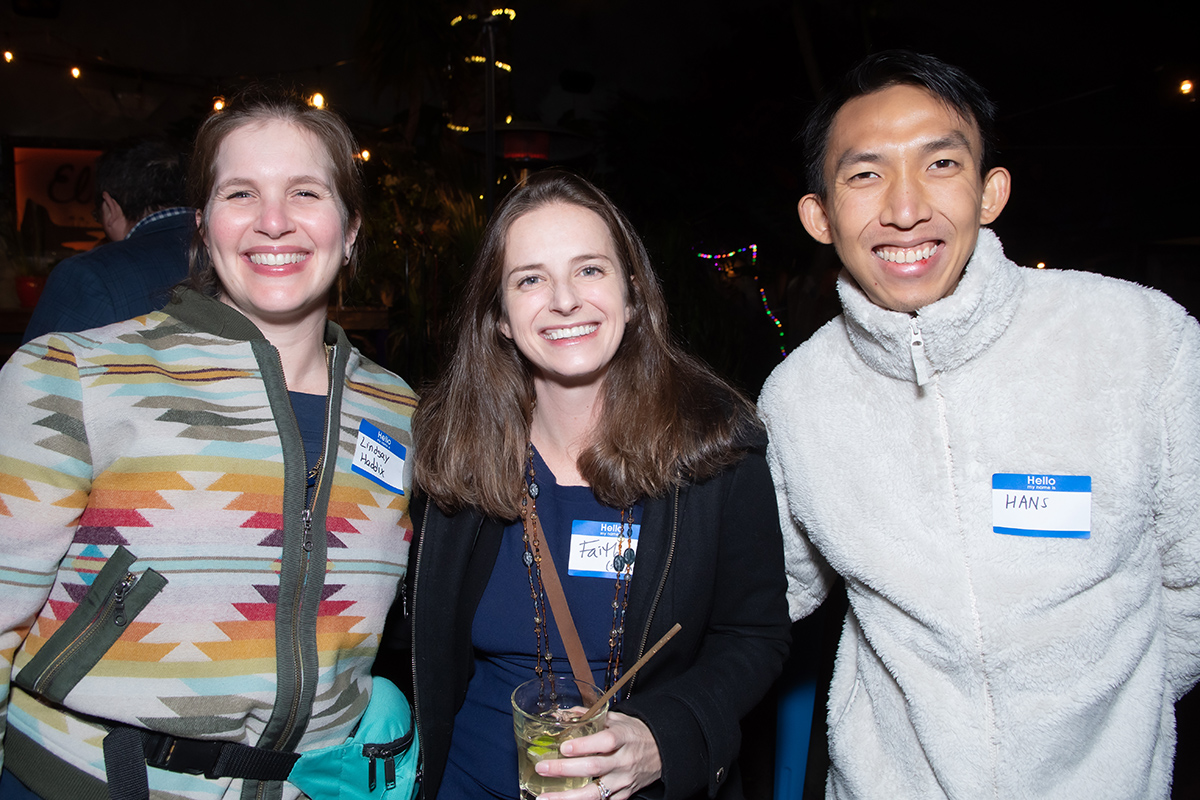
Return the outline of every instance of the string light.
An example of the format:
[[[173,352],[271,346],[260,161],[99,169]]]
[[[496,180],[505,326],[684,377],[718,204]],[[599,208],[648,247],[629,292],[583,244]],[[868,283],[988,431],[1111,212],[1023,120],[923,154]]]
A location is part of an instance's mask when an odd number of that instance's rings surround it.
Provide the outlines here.
[[[226,102],[224,98],[220,96],[214,97],[213,106],[213,110],[219,112],[225,108]]]
[[[515,10],[508,8],[498,8],[492,10],[491,15],[496,17],[503,16],[507,16],[511,21],[515,19],[516,14]],[[451,27],[456,26],[465,20],[475,21],[479,18],[477,14],[469,14],[465,15],[458,15],[451,19],[450,23]]]
[[[1037,269],[1044,269],[1047,267],[1046,266],[1045,262],[1038,262],[1035,267]]]
[[[483,56],[475,55],[473,56],[465,56],[464,61],[468,63],[486,63],[486,58]],[[512,72],[512,68],[509,64],[499,61],[495,61],[493,65],[497,68],[507,72]]]
[[[320,109],[324,108],[326,102],[324,96],[319,92],[314,92],[309,99],[309,104],[315,108]]]
[[[1181,94],[1188,95],[1194,91],[1194,85],[1192,81],[1186,79],[1181,82],[1179,90]],[[8,55],[6,52],[6,58]]]
[[[469,132],[470,129],[469,126],[458,125],[453,123],[447,123],[447,128],[453,131],[462,133]]]
[[[751,255],[751,271],[755,268],[757,257],[757,244],[753,244],[724,254],[712,254],[696,253],[697,257],[716,262],[717,269],[721,272],[727,271],[721,262],[733,258],[738,255],[749,251]],[[754,274],[753,279],[765,312],[770,321],[774,324],[781,339],[785,337],[781,321],[773,314],[766,297],[765,290],[760,286],[758,276]],[[786,357],[788,353],[785,346],[781,344],[779,348],[782,355]]]
[[[11,63],[14,59],[14,54],[10,51],[5,50],[3,54],[4,59],[7,63]]]
[[[81,70],[77,67],[71,67],[70,73],[74,79],[78,79],[81,75]]]
[[[369,150],[363,149],[359,155],[362,161],[366,162],[370,160],[371,154]]]
[[[505,121],[506,124],[511,124],[513,120],[513,116],[511,114],[506,116]]]

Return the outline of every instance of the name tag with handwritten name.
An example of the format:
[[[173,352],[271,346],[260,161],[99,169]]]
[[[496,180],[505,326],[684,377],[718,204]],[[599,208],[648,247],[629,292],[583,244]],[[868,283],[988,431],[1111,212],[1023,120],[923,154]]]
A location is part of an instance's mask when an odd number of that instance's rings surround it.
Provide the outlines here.
[[[403,495],[406,448],[383,431],[363,418],[360,424],[351,470],[368,478],[394,492]]]
[[[568,573],[572,576],[607,578],[625,578],[627,565],[631,576],[636,553],[640,525],[629,526],[628,536],[622,538],[623,525],[619,522],[601,522],[575,519],[572,523],[570,556]]]
[[[995,473],[992,478],[993,531],[1000,534],[1039,537],[1088,539],[1091,531],[1091,476],[1082,476]]]

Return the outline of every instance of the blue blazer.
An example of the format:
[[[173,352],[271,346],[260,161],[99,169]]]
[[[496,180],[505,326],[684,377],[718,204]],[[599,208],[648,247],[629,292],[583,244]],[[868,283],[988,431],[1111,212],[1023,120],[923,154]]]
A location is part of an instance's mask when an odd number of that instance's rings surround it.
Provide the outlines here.
[[[167,303],[172,288],[186,277],[188,269],[188,250],[195,226],[193,214],[182,214],[144,224],[125,240],[101,245],[90,251],[67,258],[53,269],[25,332],[23,343],[49,332],[75,332],[110,324],[158,310]]]

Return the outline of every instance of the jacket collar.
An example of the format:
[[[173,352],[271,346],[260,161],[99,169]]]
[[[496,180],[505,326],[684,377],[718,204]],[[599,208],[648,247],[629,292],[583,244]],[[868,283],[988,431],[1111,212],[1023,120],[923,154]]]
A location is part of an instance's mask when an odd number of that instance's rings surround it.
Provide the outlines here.
[[[257,326],[235,308],[214,298],[189,288],[178,288],[164,311],[195,329],[224,338],[242,341],[266,340],[264,335]],[[348,347],[349,341],[340,326],[327,319],[324,338],[327,344]]]
[[[843,268],[839,276],[837,288],[843,306],[845,327],[852,346],[866,364],[879,373],[897,379],[924,384],[932,374],[960,367],[984,351],[1002,335],[1015,314],[1024,285],[1019,267],[1005,257],[998,237],[990,229],[982,228],[975,249],[953,294],[911,314],[887,310],[873,304]]]

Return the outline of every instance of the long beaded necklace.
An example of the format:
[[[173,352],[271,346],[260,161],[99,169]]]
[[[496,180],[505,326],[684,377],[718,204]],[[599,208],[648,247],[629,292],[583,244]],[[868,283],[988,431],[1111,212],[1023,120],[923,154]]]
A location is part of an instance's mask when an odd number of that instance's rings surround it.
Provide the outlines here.
[[[611,686],[617,678],[623,652],[624,632],[624,621],[628,603],[628,591],[635,555],[632,544],[633,510],[632,507],[621,511],[620,531],[611,569],[617,574],[612,605],[613,613],[609,639],[609,652],[605,675],[605,689]],[[534,629],[537,648],[535,671],[539,678],[546,672],[553,679],[553,658],[549,645],[549,627],[545,589],[542,580],[540,542],[534,527],[531,537],[528,527],[523,535],[524,551],[522,558],[527,570],[534,609]],[[536,517],[536,499],[540,491],[536,480],[532,443],[527,443],[528,482],[524,482],[521,502],[523,510],[532,518]]]

